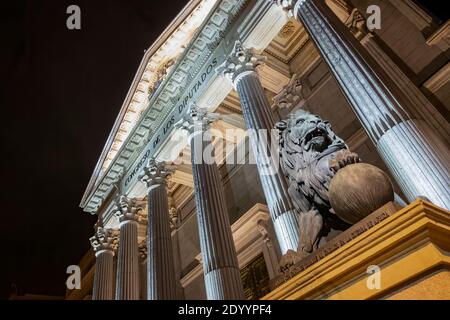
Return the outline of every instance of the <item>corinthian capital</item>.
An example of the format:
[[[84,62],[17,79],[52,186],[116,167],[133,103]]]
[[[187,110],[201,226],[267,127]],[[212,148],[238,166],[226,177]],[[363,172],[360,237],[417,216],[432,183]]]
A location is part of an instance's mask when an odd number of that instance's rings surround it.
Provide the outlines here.
[[[115,251],[117,249],[118,241],[118,232],[114,230],[103,228],[105,227],[97,227],[94,236],[90,238],[90,242],[93,248],[94,252],[99,252],[103,250]]]
[[[166,178],[172,174],[175,170],[166,166],[164,162],[157,162],[154,158],[150,158],[147,164],[144,168],[144,174],[138,177],[143,182],[149,187],[154,186],[152,185],[166,184]]]
[[[217,120],[221,119],[221,115],[216,113],[209,112],[206,108],[201,108],[192,102],[187,113],[180,121],[175,124],[175,128],[180,128],[186,130],[189,134],[193,134],[195,132],[204,132],[209,129],[209,125]]]
[[[226,77],[232,81],[233,85],[235,85],[243,75],[253,72],[255,72],[256,68],[263,63],[267,57],[256,54],[253,49],[244,48],[240,41],[236,41],[233,49],[231,53],[224,63],[217,68],[217,72],[221,74]]]
[[[139,217],[138,213],[142,210],[142,206],[137,203],[136,199],[131,199],[123,195],[119,195],[121,196],[116,197],[115,202],[116,208],[117,210],[114,216],[118,217],[120,222],[129,221],[138,221]]]

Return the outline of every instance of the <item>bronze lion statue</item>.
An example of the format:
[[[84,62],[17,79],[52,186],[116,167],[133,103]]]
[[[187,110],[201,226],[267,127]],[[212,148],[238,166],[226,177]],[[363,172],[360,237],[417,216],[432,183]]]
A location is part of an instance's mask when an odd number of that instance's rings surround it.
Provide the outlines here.
[[[278,122],[276,126],[279,132],[280,162],[283,171],[288,180],[289,187],[288,191],[300,216],[299,218],[300,238],[298,249],[299,256],[306,256],[315,250],[329,239],[350,226],[334,214],[328,196],[330,181],[339,169],[349,164],[360,162],[358,155],[349,151],[347,145],[333,131],[330,124],[319,117],[303,110],[291,114],[288,119]]]

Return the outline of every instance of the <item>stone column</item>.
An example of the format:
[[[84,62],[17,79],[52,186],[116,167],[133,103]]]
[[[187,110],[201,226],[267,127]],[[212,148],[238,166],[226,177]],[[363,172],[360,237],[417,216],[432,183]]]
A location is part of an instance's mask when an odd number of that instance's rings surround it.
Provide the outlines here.
[[[94,236],[90,238],[90,241],[96,256],[94,282],[92,300],[114,300],[114,263],[113,259],[117,245],[118,240],[117,237],[118,233],[112,230],[103,228],[102,226],[98,226]]]
[[[205,109],[200,109],[195,106],[191,106],[189,113],[184,119],[182,124],[176,124],[190,132],[191,156],[198,224],[206,292],[208,300],[232,300],[243,299],[244,295],[242,282],[226,204],[222,182],[213,154],[204,155],[205,148],[211,146],[211,137],[207,131],[209,124],[219,117],[215,114],[207,113]]]
[[[147,165],[144,169],[145,174],[140,179],[147,184],[148,190],[148,219],[147,266],[148,270],[147,275],[147,300],[173,300],[177,298],[176,293],[176,282],[174,268],[173,251],[170,228],[167,191],[166,188],[166,178],[173,171],[166,168],[163,163],[156,162],[154,159],[150,159]]]
[[[138,245],[139,255],[139,266],[140,298],[142,300],[147,300],[147,240],[145,239]]]
[[[407,108],[407,98],[402,91],[398,89],[383,70],[323,1],[301,0],[279,0],[278,2],[289,14],[301,21],[311,37],[364,128],[376,146],[379,152],[407,198],[412,201],[418,197],[424,197],[439,206],[450,209],[450,174],[449,147],[442,140],[423,120],[411,115]]]
[[[405,109],[417,117],[426,121],[440,136],[444,138],[447,145],[450,141],[450,124],[438,111],[415,84],[409,79],[397,65],[383,50],[379,45],[375,34],[368,30],[366,20],[357,8],[353,8],[344,23],[351,32],[373,58],[376,62],[386,73],[391,81],[395,83],[398,88],[406,98],[405,103]]]
[[[120,232],[117,267],[116,288],[116,300],[139,300],[139,269],[138,246],[138,218],[137,213],[140,209],[136,204],[135,200],[122,196],[121,196],[116,199],[116,203],[118,210],[115,215],[119,218],[120,226]]]
[[[270,104],[266,96],[258,75],[255,69],[264,62],[264,57],[256,55],[252,50],[243,48],[241,43],[237,41],[232,52],[223,65],[218,68],[219,72],[231,80],[239,96],[244,117],[249,133],[249,141],[255,157],[262,186],[273,223],[282,254],[284,254],[289,250],[297,250],[299,239],[298,230],[298,215],[288,194],[288,186],[276,160],[278,156],[277,152],[271,153],[272,144],[277,141],[272,135],[272,130],[275,125],[275,121]]]

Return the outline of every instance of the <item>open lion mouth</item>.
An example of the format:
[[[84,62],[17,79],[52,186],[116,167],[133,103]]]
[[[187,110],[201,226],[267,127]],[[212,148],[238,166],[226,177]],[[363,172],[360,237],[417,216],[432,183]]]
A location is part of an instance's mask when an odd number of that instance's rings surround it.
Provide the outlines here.
[[[320,152],[326,149],[331,143],[331,141],[327,134],[325,130],[318,127],[316,127],[306,134],[304,141],[304,147],[307,151],[311,149],[311,147],[314,151],[318,151]]]

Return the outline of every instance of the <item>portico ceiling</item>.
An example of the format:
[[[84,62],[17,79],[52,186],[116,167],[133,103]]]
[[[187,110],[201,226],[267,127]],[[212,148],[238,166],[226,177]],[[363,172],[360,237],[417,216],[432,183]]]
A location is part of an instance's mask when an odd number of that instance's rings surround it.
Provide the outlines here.
[[[289,20],[282,29],[269,45],[264,51],[268,54],[276,58],[282,62],[288,64],[295,55],[301,50],[308,40],[309,38],[304,28],[300,22],[293,20]]]

